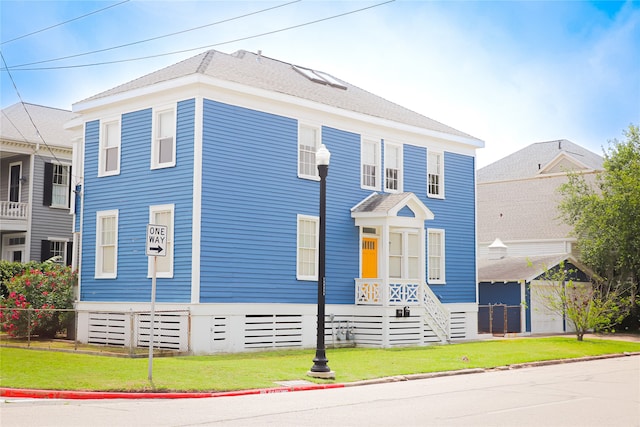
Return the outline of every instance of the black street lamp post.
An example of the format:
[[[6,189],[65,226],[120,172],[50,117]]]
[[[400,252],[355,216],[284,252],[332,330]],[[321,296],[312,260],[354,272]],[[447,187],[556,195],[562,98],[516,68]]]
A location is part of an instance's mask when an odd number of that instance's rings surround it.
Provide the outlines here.
[[[325,299],[326,291],[325,268],[325,251],[326,229],[326,179],[328,172],[330,153],[322,143],[316,154],[316,161],[320,178],[319,227],[318,281],[317,316],[317,340],[315,357],[313,360],[314,364],[308,373],[309,376],[317,378],[331,379],[335,378],[335,373],[329,368],[326,356],[325,343]]]

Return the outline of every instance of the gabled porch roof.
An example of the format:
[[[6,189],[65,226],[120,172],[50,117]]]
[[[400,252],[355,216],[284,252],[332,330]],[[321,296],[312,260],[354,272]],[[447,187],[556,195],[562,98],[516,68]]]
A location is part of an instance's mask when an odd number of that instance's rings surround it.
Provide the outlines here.
[[[407,192],[401,193],[373,193],[352,208],[351,213],[352,218],[356,219],[356,225],[360,225],[360,220],[367,218],[404,218],[423,221],[434,219],[434,214],[420,200],[414,193]]]

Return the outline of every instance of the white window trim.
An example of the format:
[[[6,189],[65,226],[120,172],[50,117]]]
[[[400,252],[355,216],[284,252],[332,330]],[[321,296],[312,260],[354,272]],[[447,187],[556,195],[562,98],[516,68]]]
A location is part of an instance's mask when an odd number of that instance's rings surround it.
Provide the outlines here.
[[[19,171],[20,171],[19,175],[18,186],[18,201],[15,203],[20,203],[22,200],[23,166],[23,161],[13,162],[9,163],[7,170],[10,172],[7,178],[7,196],[6,200],[9,201],[9,198],[11,190],[11,168],[14,166],[19,166]]]
[[[113,279],[117,277],[118,265],[118,239],[119,235],[118,231],[119,227],[119,210],[114,210],[100,211],[96,212],[96,234],[95,265],[95,273],[94,275],[96,279]],[[115,239],[114,244],[115,248],[114,253],[114,273],[102,273],[103,267],[100,247],[101,231],[101,220],[105,217],[111,217],[115,217]]]
[[[421,232],[417,229],[393,228],[389,231],[389,237],[392,233],[401,235],[401,253],[398,255],[392,255],[389,252],[389,260],[393,256],[401,258],[401,277],[394,277],[394,279],[405,280],[422,280],[422,273],[418,270],[418,277],[409,277],[410,265],[410,259],[417,259],[418,266],[420,266],[420,261],[422,257],[422,252],[420,246],[416,247],[418,254],[416,255],[410,255],[410,247],[409,236],[412,235],[417,237],[418,245],[420,245],[421,237]],[[390,236],[389,241],[391,240]]]
[[[300,172],[300,145],[302,129],[306,127],[316,130],[316,134],[317,138],[315,142],[315,150],[317,151],[322,141],[322,135],[321,126],[307,122],[299,122],[298,125],[297,143],[296,147],[297,153],[297,174],[299,178],[313,180],[318,181],[320,180],[318,172],[317,167],[313,167],[314,174],[312,175],[304,174]]]
[[[382,177],[383,174],[381,168],[381,145],[380,141],[373,138],[369,138],[363,137],[361,140],[361,144],[360,161],[361,167],[360,174],[361,188],[375,191],[379,191],[383,180]],[[377,173],[375,186],[369,186],[364,184],[364,148],[368,144],[373,144],[375,152],[375,165]]]
[[[317,281],[318,279],[319,246],[319,217],[315,216],[304,215],[298,214],[296,221],[296,276],[297,280],[310,281]],[[299,267],[299,256],[300,244],[299,240],[300,232],[300,228],[299,230],[301,220],[308,221],[313,221],[315,224],[315,233],[316,237],[315,254],[315,275],[304,275],[300,274]]]
[[[62,265],[67,265],[67,246],[69,242],[69,238],[57,237],[49,237],[46,239],[50,242],[51,242],[63,243],[62,260],[58,263]]]
[[[169,257],[169,261],[170,267],[168,272],[156,272],[156,278],[173,278],[174,274],[174,235],[175,213],[175,204],[166,204],[164,205],[154,205],[149,207],[149,224],[155,224],[155,213],[169,211],[171,214],[171,223],[168,228],[168,234],[167,239],[169,244],[166,251],[166,257]],[[148,270],[147,277],[151,279],[153,272],[153,257],[149,256],[148,259]]]
[[[99,154],[98,175],[99,177],[119,175],[121,167],[122,129],[121,117],[114,117],[106,119],[100,121],[99,140]],[[117,123],[119,128],[119,133],[120,137],[118,140],[118,157],[117,168],[113,171],[106,171],[106,160],[104,152],[105,152],[105,127],[113,123]]]
[[[427,231],[427,280],[428,284],[446,284],[446,272],[445,268],[446,264],[446,238],[444,229],[428,228]],[[429,240],[432,233],[440,234],[442,243],[442,252],[440,262],[441,276],[441,280],[429,280],[430,265],[429,260],[431,255],[429,251]]]
[[[443,199],[445,198],[444,165],[444,153],[440,151],[436,151],[428,150],[427,153],[427,197],[432,198]],[[430,192],[429,177],[429,166],[430,164],[429,159],[430,155],[435,155],[439,156],[440,163],[439,184],[440,194],[433,194]]]
[[[175,167],[176,163],[176,139],[177,129],[177,109],[175,104],[153,108],[152,117],[152,130],[151,153],[151,169],[158,169],[170,167]],[[174,123],[173,142],[172,162],[168,162],[160,163],[158,159],[159,151],[159,142],[157,134],[158,132],[158,116],[163,113],[169,112],[169,111],[173,112]]]
[[[384,153],[384,170],[382,171],[383,179],[383,191],[390,193],[399,193],[403,192],[403,145],[398,143],[389,142],[385,142]],[[386,176],[387,164],[389,148],[398,148],[398,189],[387,189],[387,180]]]
[[[61,162],[52,162],[53,166],[57,166],[67,167],[67,184],[65,185],[66,203],[62,204],[54,204],[54,189],[57,184],[53,184],[53,175],[52,178],[52,184],[51,182],[52,187],[51,204],[50,208],[56,208],[69,209],[71,201],[71,193],[70,189],[74,190],[70,184],[72,179],[71,172],[71,165],[67,163]],[[53,174],[55,176],[55,170]]]

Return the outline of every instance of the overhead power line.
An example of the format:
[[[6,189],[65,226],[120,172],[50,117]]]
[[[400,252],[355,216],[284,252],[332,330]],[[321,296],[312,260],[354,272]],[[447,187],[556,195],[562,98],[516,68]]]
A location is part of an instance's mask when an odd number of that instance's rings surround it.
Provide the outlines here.
[[[274,34],[326,21],[353,14],[394,2],[396,0],[389,0],[380,3],[343,13],[283,28],[254,35],[208,45],[176,51],[162,53],[140,57],[117,60],[92,63],[63,66],[40,67],[26,68],[19,66],[13,66],[9,68],[14,71],[36,71],[43,70],[66,69],[89,67],[136,61],[183,53],[200,50],[247,40]],[[5,70],[9,69],[5,62]]]
[[[157,40],[189,32],[194,31],[244,18],[279,8],[300,2],[302,0],[295,0],[283,4],[263,9],[238,16],[191,28],[171,33],[129,43],[102,49],[56,58],[23,64],[12,66],[12,68],[17,68],[52,62],[54,62],[103,52],[131,46]]]
[[[44,28],[12,39],[0,43],[2,45],[33,35],[43,32],[56,27],[61,26],[66,24],[89,16],[123,4],[128,2],[131,0],[124,0],[120,2],[106,7],[105,7],[75,18]]]
[[[52,149],[47,143],[40,132],[27,107],[19,91],[11,73],[8,69],[7,73],[12,83],[18,97],[27,115],[39,138],[51,154],[56,161],[56,162],[61,163],[55,154]],[[0,57],[6,68],[7,65],[4,56],[0,50]],[[24,137],[20,131],[18,132]]]

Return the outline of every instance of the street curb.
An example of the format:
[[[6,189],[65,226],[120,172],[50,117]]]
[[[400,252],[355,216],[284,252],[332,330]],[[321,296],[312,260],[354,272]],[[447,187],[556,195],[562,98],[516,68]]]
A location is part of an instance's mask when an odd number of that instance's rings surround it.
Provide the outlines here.
[[[529,362],[490,368],[475,368],[429,373],[401,375],[347,383],[317,384],[232,391],[222,392],[114,392],[23,389],[0,387],[0,397],[25,399],[158,399],[203,398],[210,398],[283,393],[304,391],[343,388],[424,379],[473,374],[489,372],[580,362],[634,356],[640,356],[640,352],[625,352],[618,354],[612,354],[580,357],[576,358]]]

